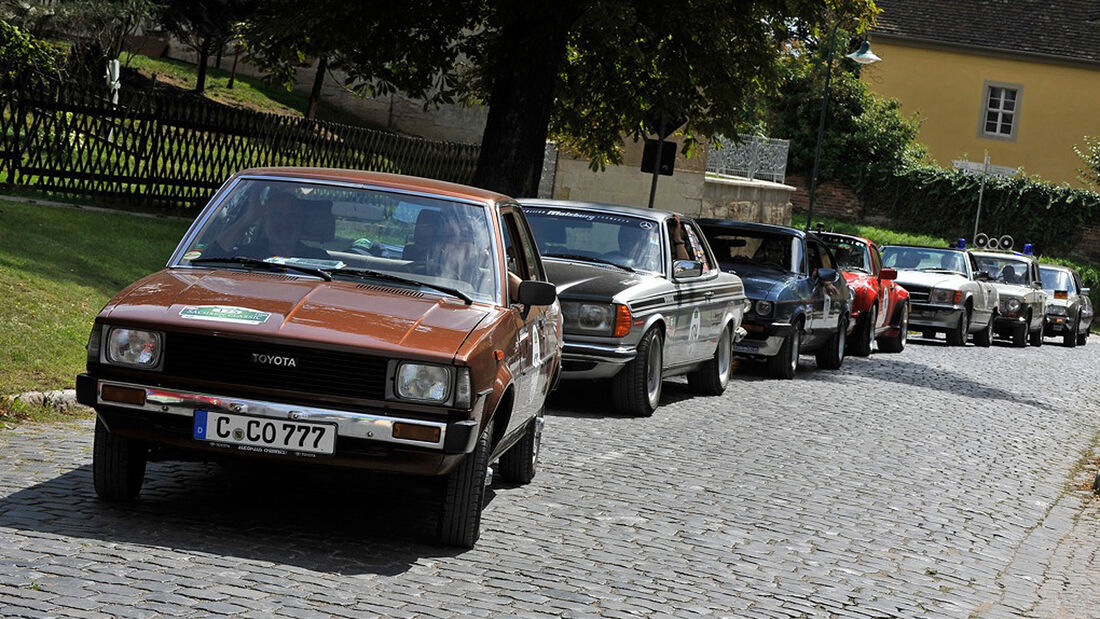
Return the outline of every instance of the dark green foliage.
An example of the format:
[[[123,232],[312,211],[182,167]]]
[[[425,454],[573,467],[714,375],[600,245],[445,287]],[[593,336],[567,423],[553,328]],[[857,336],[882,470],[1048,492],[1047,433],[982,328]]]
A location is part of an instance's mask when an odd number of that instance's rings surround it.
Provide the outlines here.
[[[0,81],[4,81],[25,78],[41,81],[52,81],[60,78],[59,63],[59,52],[49,45],[5,21],[0,19]]]

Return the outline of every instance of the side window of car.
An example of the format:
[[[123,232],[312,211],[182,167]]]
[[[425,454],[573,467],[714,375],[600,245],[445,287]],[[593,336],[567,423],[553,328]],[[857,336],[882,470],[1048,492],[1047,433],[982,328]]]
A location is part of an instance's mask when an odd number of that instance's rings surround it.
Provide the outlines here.
[[[879,251],[874,245],[869,245],[868,249],[871,259],[872,274],[877,274],[881,271],[882,265],[881,257]]]
[[[517,242],[518,234],[515,224],[515,219],[513,213],[503,213],[501,216],[501,224],[504,242],[504,246],[506,266],[508,271],[523,280],[527,279],[526,274],[526,266],[522,254],[522,250]]]
[[[812,239],[808,244],[809,246],[811,269],[824,268],[833,269],[835,266],[833,259],[826,247],[820,242]]]
[[[682,224],[682,229],[686,235],[687,250],[692,259],[701,262],[703,266],[703,274],[710,272],[714,269],[712,262],[705,249],[701,241],[701,237],[693,225]]]
[[[818,269],[822,267],[821,251],[817,243],[811,241],[807,243],[807,256],[810,272],[811,275],[815,274]]]
[[[518,213],[514,211],[505,214],[505,216],[512,219],[518,234],[517,238],[522,246],[522,256],[530,279],[545,280],[540,261],[538,257],[537,250],[532,234],[525,218]]]

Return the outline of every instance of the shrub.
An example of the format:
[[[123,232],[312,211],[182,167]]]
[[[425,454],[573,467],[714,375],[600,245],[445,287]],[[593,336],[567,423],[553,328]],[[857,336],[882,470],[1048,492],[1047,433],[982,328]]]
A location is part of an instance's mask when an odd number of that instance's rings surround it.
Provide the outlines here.
[[[44,80],[55,80],[60,77],[59,66],[59,53],[47,43],[36,38],[19,28],[0,19],[0,81],[7,81],[25,78]]]

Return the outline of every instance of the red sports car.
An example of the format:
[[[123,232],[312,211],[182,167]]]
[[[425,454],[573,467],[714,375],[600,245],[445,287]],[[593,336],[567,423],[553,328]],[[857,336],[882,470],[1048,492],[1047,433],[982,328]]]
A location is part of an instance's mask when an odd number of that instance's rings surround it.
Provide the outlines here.
[[[866,356],[871,353],[872,342],[877,340],[880,351],[896,353],[903,351],[907,338],[909,319],[909,292],[896,282],[897,273],[895,269],[883,268],[879,251],[872,241],[866,238],[827,232],[818,232],[819,236],[834,254],[838,265],[853,292],[853,305],[850,323],[853,327],[848,343],[849,355]]]

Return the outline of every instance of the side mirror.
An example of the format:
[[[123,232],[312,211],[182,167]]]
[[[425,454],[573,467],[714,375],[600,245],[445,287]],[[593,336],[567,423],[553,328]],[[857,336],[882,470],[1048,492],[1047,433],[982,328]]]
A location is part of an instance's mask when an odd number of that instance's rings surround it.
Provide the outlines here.
[[[676,260],[673,264],[673,277],[677,279],[696,277],[701,276],[703,271],[703,265],[701,262],[692,260]]]
[[[818,268],[818,280],[822,282],[831,283],[836,282],[838,275],[838,270],[827,268]]]
[[[551,305],[557,297],[556,288],[552,283],[535,280],[525,280],[520,283],[518,289],[518,302],[526,306],[544,306]]]
[[[1043,285],[1039,282],[1032,282],[1032,286],[1034,289],[1041,290]]]
[[[977,281],[987,282],[990,281],[990,274],[984,271],[978,271],[975,277]]]
[[[879,279],[884,280],[896,280],[898,275],[896,269],[890,268],[881,268],[879,275]]]
[[[1087,296],[1091,293],[1090,288],[1086,288],[1084,287],[1080,289],[1080,293],[1083,295]]]

